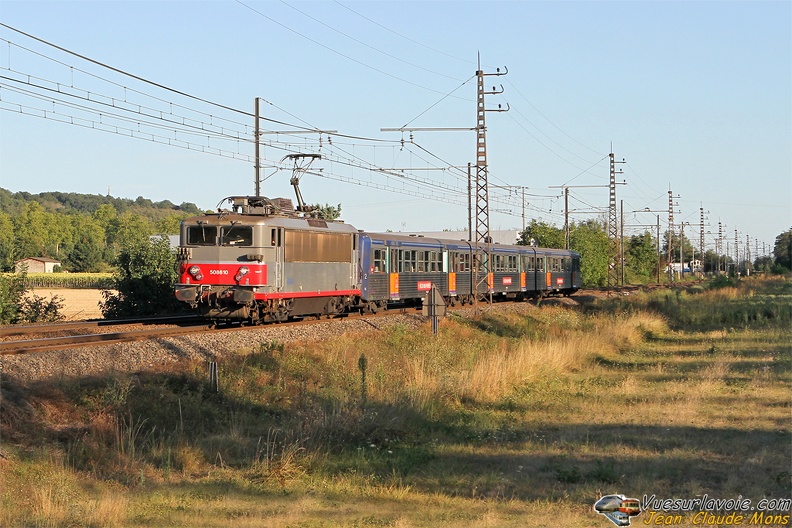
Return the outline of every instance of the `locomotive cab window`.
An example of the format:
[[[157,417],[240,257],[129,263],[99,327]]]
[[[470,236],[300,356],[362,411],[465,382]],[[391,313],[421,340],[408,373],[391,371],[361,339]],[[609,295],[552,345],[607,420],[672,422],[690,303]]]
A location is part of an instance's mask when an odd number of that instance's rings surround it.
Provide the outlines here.
[[[253,228],[249,226],[232,226],[228,227],[223,227],[221,231],[221,246],[253,246]]]
[[[189,226],[187,229],[187,245],[215,245],[217,236],[217,227],[213,226]]]

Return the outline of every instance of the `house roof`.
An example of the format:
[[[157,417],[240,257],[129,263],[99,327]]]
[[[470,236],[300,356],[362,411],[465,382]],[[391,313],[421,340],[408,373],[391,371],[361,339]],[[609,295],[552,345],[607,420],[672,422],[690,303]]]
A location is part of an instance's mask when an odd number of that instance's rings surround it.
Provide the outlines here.
[[[26,261],[27,260],[33,260],[45,263],[55,263],[60,264],[61,262],[57,260],[46,257],[27,257],[27,258],[16,261],[15,264]]]

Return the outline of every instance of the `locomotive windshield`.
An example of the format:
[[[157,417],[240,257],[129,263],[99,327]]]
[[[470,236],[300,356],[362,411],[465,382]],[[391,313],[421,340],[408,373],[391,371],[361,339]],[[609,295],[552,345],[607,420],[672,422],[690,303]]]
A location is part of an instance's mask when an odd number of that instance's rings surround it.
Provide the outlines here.
[[[253,246],[253,231],[251,226],[232,226],[230,227],[223,227],[221,233],[221,245],[226,246]]]
[[[187,229],[187,245],[215,245],[217,236],[217,227],[199,226],[189,226]]]

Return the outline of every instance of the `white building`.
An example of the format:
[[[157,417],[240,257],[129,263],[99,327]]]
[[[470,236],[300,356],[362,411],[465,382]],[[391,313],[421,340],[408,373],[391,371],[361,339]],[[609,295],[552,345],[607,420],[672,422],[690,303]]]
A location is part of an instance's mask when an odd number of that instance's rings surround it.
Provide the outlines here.
[[[61,266],[61,262],[47,257],[29,257],[15,262],[15,272],[20,273],[26,269],[28,273],[53,273],[56,266]]]

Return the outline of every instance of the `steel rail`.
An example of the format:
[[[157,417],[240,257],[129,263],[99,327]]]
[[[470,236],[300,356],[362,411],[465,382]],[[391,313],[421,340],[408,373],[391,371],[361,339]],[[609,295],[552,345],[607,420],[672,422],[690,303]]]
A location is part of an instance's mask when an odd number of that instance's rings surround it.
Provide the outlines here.
[[[9,325],[0,327],[0,337],[7,336],[25,335],[54,332],[84,328],[125,325],[177,324],[182,323],[199,322],[202,320],[199,316],[193,315],[185,315],[181,316],[153,317],[129,319],[103,319],[55,323],[23,325]]]
[[[183,335],[198,332],[204,332],[209,329],[205,324],[187,327],[149,330],[94,334],[10,341],[0,342],[0,355],[26,354],[25,353],[59,350],[83,346],[115,344],[119,343],[179,335]]]

